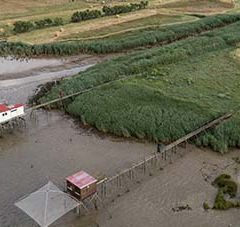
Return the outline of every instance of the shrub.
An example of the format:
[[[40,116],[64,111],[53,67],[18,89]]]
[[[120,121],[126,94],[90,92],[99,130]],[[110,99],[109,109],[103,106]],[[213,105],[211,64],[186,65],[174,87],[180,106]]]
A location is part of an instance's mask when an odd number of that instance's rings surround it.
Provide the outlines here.
[[[215,185],[219,187],[219,189],[217,195],[215,199],[214,206],[213,208],[216,209],[225,210],[230,208],[239,207],[240,203],[240,202],[227,201],[224,196],[227,194],[231,196],[232,198],[236,196],[238,187],[236,182],[234,182],[231,178],[231,176],[226,174],[223,174],[219,176],[213,181],[213,185]]]
[[[19,21],[14,24],[14,32],[19,33],[21,33],[28,32],[33,30],[45,28],[55,26],[59,26],[64,24],[63,19],[58,17],[59,18],[50,19],[52,18],[46,18],[42,20],[34,21],[36,22],[26,21]]]
[[[58,26],[63,25],[63,19],[61,18],[56,18],[52,19],[48,18],[44,18],[46,19],[35,21],[34,24],[34,29],[40,29],[54,26]]]
[[[29,21],[18,21],[14,23],[14,27],[13,31],[17,33],[21,33],[28,32],[34,29],[34,23],[33,23]]]
[[[71,22],[73,22],[74,23],[83,21],[92,19],[101,17],[102,15],[101,11],[99,10],[86,10],[84,11],[79,11],[74,13],[71,18]]]
[[[216,196],[214,204],[213,209],[224,210],[231,208],[235,207],[234,206],[234,203],[230,201],[227,201],[224,197],[224,193],[222,189],[219,189],[219,190]]]
[[[58,17],[56,18],[54,18],[53,21],[53,26],[59,26],[64,24],[64,22],[62,18]]]
[[[231,176],[226,174],[223,174],[219,176],[214,180],[213,185],[215,185],[222,189],[225,194],[229,194],[231,197],[235,197],[237,192],[237,183],[232,180],[231,181]]]
[[[148,1],[142,1],[139,3],[131,3],[127,5],[117,5],[110,7],[112,6],[105,6],[102,8],[102,12],[103,10],[105,16],[118,15],[116,14],[126,13],[138,10],[144,9],[148,5]]]
[[[204,210],[206,210],[210,209],[210,207],[207,202],[204,202],[203,205]]]
[[[216,178],[213,182],[212,184],[218,186],[220,185],[222,181],[231,179],[231,176],[227,174],[222,174]]]

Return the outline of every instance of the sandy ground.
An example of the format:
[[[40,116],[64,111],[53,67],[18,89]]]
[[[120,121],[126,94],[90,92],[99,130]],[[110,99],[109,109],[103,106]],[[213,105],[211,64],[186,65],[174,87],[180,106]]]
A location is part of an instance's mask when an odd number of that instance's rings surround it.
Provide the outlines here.
[[[171,165],[167,166],[162,172],[140,185],[140,187],[126,194],[113,203],[109,208],[112,215],[112,219],[107,218],[107,214],[100,214],[97,221],[101,227],[147,227],[156,227],[160,226],[165,227],[174,227],[178,226],[185,227],[225,227],[229,226],[240,227],[240,209],[233,209],[226,211],[213,211],[215,210],[204,211],[202,202],[206,201],[212,206],[217,190],[211,184],[215,177],[222,173],[230,173],[240,184],[240,166],[233,161],[231,157],[240,157],[239,150],[224,156],[220,155],[211,151],[203,151],[193,146],[189,146],[191,152]],[[172,208],[187,204],[193,209],[188,211],[173,212]]]
[[[236,49],[236,51],[234,53],[235,56],[239,59],[240,59],[240,48]]]
[[[77,68],[88,65],[93,65],[100,62],[111,58],[116,55],[110,55],[106,56],[102,55],[97,56],[85,55],[80,55],[78,56],[74,56],[63,58],[65,57],[57,58],[51,58],[21,59],[16,59],[8,57],[6,58],[0,57],[0,80],[6,80],[23,78],[33,76],[40,74],[44,72],[48,73],[51,72],[58,72],[70,69]],[[47,75],[44,77],[48,77]]]
[[[5,100],[9,103],[27,103],[29,97],[33,95],[38,86],[52,80],[75,75],[101,61],[114,57],[114,55],[102,56],[90,56],[84,55],[84,56],[65,58],[67,59],[45,59],[23,60],[19,61],[0,58],[0,102]]]

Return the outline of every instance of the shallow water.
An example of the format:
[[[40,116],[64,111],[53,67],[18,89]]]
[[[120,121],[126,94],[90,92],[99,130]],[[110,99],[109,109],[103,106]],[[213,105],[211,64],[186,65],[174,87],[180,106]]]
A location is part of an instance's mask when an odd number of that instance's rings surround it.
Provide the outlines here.
[[[9,58],[4,58],[0,57],[0,77],[1,79],[1,75],[5,75],[11,73],[21,73],[26,71],[31,70],[38,68],[61,65],[63,62],[63,60],[59,59],[24,59],[18,60],[13,58],[7,57]]]
[[[74,121],[70,118],[59,112],[47,112],[39,110],[36,114],[36,121],[31,118],[27,118],[27,129],[20,131],[16,131],[11,134],[7,134],[0,138],[0,227],[8,227],[17,226],[24,227],[37,226],[29,217],[20,210],[14,206],[14,202],[23,196],[34,191],[46,183],[50,179],[63,189],[65,177],[83,169],[84,170],[95,176],[110,176],[138,161],[154,151],[154,145],[147,143],[141,143],[133,141],[127,141],[107,136],[100,136],[91,129],[83,129]],[[71,69],[57,71],[53,68],[48,72],[39,70],[31,71],[32,76],[19,75],[19,79],[3,80],[0,79],[0,99],[6,99],[9,103],[22,102],[26,102],[28,97],[31,96],[38,85],[47,81],[64,76],[70,76],[91,66],[92,64],[84,64],[79,67],[76,65]],[[74,227],[81,226],[85,227],[94,224],[94,218],[86,222],[79,221],[75,214],[63,218],[54,226],[70,226]],[[17,62],[15,72],[20,63]]]

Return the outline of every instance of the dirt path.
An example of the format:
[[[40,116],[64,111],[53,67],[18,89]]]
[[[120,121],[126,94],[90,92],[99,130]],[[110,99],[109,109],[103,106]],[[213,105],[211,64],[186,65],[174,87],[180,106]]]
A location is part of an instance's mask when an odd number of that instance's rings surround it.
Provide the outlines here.
[[[199,18],[194,18],[193,20],[191,17],[191,19],[183,21],[177,22],[168,23],[160,25],[155,25],[141,26],[134,28],[127,29],[116,32],[114,32],[99,36],[94,36],[85,38],[71,39],[66,39],[62,41],[75,41],[88,40],[101,39],[116,35],[123,34],[130,32],[136,31],[144,29],[153,28],[159,28],[172,25],[187,23],[196,21]]]

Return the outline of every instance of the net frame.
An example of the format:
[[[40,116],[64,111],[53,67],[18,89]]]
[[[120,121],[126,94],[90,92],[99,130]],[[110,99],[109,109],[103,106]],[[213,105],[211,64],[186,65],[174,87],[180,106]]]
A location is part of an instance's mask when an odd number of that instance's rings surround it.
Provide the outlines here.
[[[20,200],[15,203],[15,205],[29,216],[42,227],[47,227],[58,219],[66,214],[70,211],[77,207],[81,204],[75,198],[68,194],[62,191],[55,185],[50,181],[48,183],[36,191],[26,196]]]

